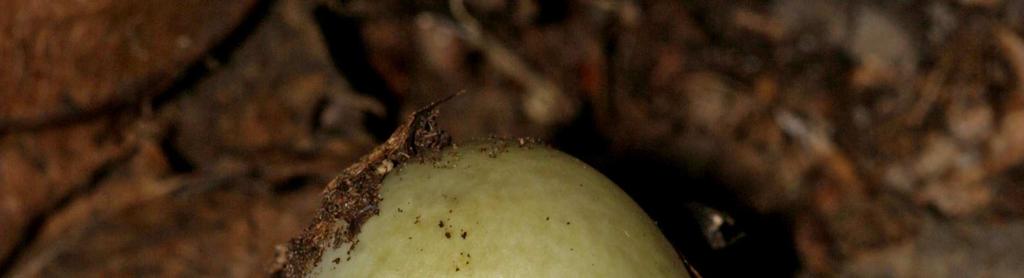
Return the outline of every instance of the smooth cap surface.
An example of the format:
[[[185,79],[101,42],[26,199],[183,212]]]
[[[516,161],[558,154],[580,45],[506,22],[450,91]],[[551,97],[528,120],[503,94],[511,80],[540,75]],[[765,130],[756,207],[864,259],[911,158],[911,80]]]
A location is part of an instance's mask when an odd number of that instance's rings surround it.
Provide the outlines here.
[[[689,277],[678,255],[650,218],[614,183],[584,163],[566,154],[538,145],[521,146],[505,142],[482,142],[446,149],[440,161],[408,162],[388,174],[381,186],[380,214],[366,221],[354,247],[346,245],[325,252],[311,275],[318,277],[424,277],[455,276],[478,277]]]

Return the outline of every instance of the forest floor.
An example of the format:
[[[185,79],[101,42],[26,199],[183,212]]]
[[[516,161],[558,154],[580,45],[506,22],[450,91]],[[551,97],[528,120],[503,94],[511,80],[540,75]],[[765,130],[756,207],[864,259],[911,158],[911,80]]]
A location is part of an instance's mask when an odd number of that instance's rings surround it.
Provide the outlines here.
[[[0,220],[0,276],[106,276],[110,274],[250,277],[266,273],[281,245],[310,223],[325,183],[388,136],[406,115],[433,101],[456,92],[466,93],[443,105],[439,123],[458,141],[486,136],[535,137],[584,160],[614,179],[654,218],[678,250],[706,277],[732,276],[752,272],[770,276],[1011,277],[1024,273],[1024,72],[1024,0],[886,1],[751,0],[745,1],[501,1],[242,0],[238,1],[53,1],[13,0],[0,2],[0,10],[17,12],[0,18]]]

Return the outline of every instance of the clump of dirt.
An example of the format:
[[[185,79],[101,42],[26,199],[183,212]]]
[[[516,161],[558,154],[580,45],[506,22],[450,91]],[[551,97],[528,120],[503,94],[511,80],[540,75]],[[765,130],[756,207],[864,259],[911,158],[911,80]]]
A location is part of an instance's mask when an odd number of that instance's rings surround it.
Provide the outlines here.
[[[452,145],[450,136],[436,125],[437,105],[453,97],[450,96],[413,113],[386,141],[356,163],[345,170],[328,184],[322,197],[321,204],[313,223],[298,237],[291,240],[286,248],[280,250],[272,270],[275,276],[292,277],[302,277],[317,264],[325,248],[336,248],[346,243],[356,244],[355,238],[366,220],[379,213],[379,203],[381,199],[379,192],[381,182],[388,173],[411,159],[430,160],[432,154],[439,154],[442,149]]]

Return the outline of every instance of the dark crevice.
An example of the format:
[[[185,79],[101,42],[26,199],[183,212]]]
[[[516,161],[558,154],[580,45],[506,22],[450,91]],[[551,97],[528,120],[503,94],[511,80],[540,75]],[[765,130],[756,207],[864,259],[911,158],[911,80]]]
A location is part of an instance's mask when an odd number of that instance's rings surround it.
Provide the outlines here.
[[[611,120],[611,102],[607,97],[614,94],[621,94],[619,86],[621,82],[619,79],[622,78],[619,67],[622,66],[622,54],[619,48],[620,40],[624,40],[625,30],[622,23],[618,20],[610,21],[603,26],[602,47],[606,64],[604,72],[606,83],[601,94],[606,97],[591,98],[602,103],[595,103],[596,109],[601,109],[604,111],[594,111],[593,117],[601,118],[604,117],[603,121]]]
[[[144,98],[145,94],[140,92],[144,88],[164,88],[168,82],[161,78],[150,77],[135,81],[115,89],[115,97],[111,100],[91,108],[83,109],[68,102],[62,103],[63,109],[49,113],[33,116],[4,118],[0,119],[0,134],[25,131],[33,131],[56,127],[60,127],[82,122],[134,108]],[[69,97],[68,93],[64,93],[64,97]]]
[[[539,26],[552,25],[561,22],[568,18],[570,11],[570,7],[567,0],[538,0],[534,3],[538,6],[538,12],[533,22]]]
[[[158,109],[169,103],[183,94],[191,90],[214,70],[217,65],[230,63],[232,54],[236,52],[268,16],[275,0],[262,0],[257,2],[249,13],[236,28],[229,33],[219,42],[210,48],[205,57],[188,66],[167,89],[152,98],[151,104],[154,109]]]
[[[484,52],[476,48],[471,49],[467,49],[465,53],[464,61],[463,63],[469,76],[473,78],[472,80],[479,80],[483,78],[486,74],[487,59],[485,56]]]
[[[297,176],[290,177],[282,181],[273,184],[272,189],[275,194],[285,194],[298,191],[308,185],[314,184],[318,184],[316,178],[309,176],[299,175]]]
[[[736,192],[727,191],[728,186],[712,174],[689,171],[686,167],[656,151],[636,150],[624,150],[612,151],[610,140],[600,132],[594,124],[591,108],[585,108],[579,118],[556,134],[551,142],[556,147],[583,160],[608,176],[638,203],[650,217],[657,222],[659,227],[676,249],[705,277],[742,277],[755,275],[773,277],[789,277],[795,275],[800,263],[792,239],[791,224],[785,216],[760,214],[751,208],[744,206]],[[702,217],[708,211],[719,212],[735,220],[734,224],[722,226],[719,232],[727,239],[736,239],[723,246],[714,246],[705,235]]]
[[[97,168],[92,173],[83,185],[75,187],[75,189],[62,197],[48,209],[39,213],[34,218],[33,216],[22,229],[21,238],[14,246],[8,256],[0,261],[0,277],[9,277],[16,263],[24,256],[28,249],[38,238],[48,220],[63,211],[76,200],[90,194],[96,190],[102,182],[108,177],[129,158],[133,156],[135,152],[130,152],[125,155],[118,157],[107,162]]]
[[[359,93],[373,98],[380,102],[386,109],[385,116],[380,116],[367,113],[364,119],[364,124],[368,131],[379,141],[385,140],[398,126],[399,118],[399,100],[396,93],[391,89],[380,73],[376,70],[368,59],[369,55],[361,32],[362,28],[362,22],[356,18],[336,13],[326,7],[322,6],[314,9],[314,17],[327,45],[331,57],[336,68],[349,83],[352,89]]]
[[[567,125],[557,130],[551,140],[552,145],[565,152],[573,155],[589,163],[597,161],[603,163],[603,159],[607,159],[606,154],[611,145],[610,141],[602,135],[594,124],[594,115],[593,106],[589,105],[581,105],[579,115]]]
[[[175,144],[175,140],[178,132],[176,128],[170,128],[165,136],[160,140],[159,145],[160,149],[166,160],[169,166],[174,173],[186,173],[194,171],[196,168],[195,164],[187,158]]]

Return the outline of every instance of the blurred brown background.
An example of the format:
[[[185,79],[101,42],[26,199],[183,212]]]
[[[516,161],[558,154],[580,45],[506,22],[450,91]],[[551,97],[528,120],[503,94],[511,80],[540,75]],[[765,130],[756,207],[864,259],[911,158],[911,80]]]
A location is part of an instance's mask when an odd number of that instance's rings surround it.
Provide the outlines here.
[[[443,106],[441,122],[458,141],[488,135],[537,137],[592,164],[615,180],[652,215],[675,245],[707,278],[754,273],[771,276],[1012,277],[1024,271],[1024,0],[880,1],[754,0],[745,1],[597,0],[534,1],[472,0],[461,1],[279,0],[201,1],[9,0],[0,4],[0,276],[262,276],[267,272],[277,247],[310,223],[323,183],[385,138],[408,113],[436,99],[460,91],[468,92]],[[709,215],[729,219],[724,225],[708,224]]]

